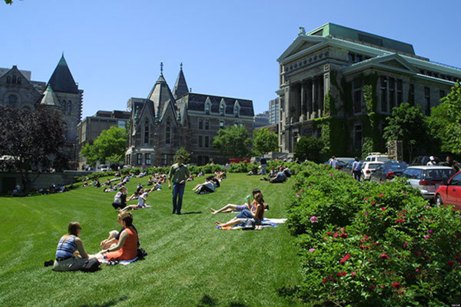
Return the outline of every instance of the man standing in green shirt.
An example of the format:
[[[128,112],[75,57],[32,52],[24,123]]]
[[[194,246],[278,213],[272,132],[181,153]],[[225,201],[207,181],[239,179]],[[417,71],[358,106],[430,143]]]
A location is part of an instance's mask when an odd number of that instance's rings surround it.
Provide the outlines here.
[[[170,169],[168,175],[168,186],[171,190],[171,185],[173,185],[172,197],[173,207],[173,214],[177,213],[176,214],[180,215],[181,213],[183,194],[184,194],[186,181],[190,177],[190,173],[187,167],[184,163],[184,159],[182,156],[178,156],[176,160],[177,163],[173,164]]]

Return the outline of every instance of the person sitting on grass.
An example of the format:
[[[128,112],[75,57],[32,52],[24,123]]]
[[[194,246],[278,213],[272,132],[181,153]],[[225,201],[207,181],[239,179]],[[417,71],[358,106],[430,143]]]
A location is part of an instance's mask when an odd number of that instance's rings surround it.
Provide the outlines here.
[[[123,187],[120,187],[118,192],[115,194],[113,204],[112,202],[112,206],[115,208],[113,209],[123,209],[126,207],[127,203],[127,190],[125,186],[121,186]]]
[[[240,212],[244,210],[245,209],[251,209],[252,200],[254,200],[255,195],[258,193],[263,193],[258,189],[253,189],[251,196],[250,194],[245,197],[245,203],[241,205],[229,204],[228,204],[221,208],[217,210],[211,208],[211,212],[212,214],[223,213],[228,213],[237,211]]]
[[[215,183],[213,179],[213,176],[208,176],[210,177],[207,177],[205,182],[201,184],[196,185],[192,190],[196,193],[199,194],[204,194],[211,193],[215,192],[216,187]]]
[[[138,198],[138,203],[135,205],[130,205],[120,210],[121,212],[131,210],[135,210],[144,208],[148,208],[151,206],[147,204],[146,205],[146,200],[149,194],[147,192],[143,192]]]
[[[62,236],[57,246],[56,255],[56,259],[53,264],[53,271],[75,271],[80,270],[84,267],[85,263],[90,257],[85,250],[83,243],[79,236],[81,232],[81,228],[80,223],[76,222],[71,222],[68,226],[68,233]]]
[[[138,185],[136,191],[126,200],[128,201],[136,199],[144,192],[143,187],[142,185]]]
[[[131,213],[127,212],[123,212],[118,215],[118,221],[122,227],[121,231],[117,233],[116,231],[112,232],[108,239],[101,242],[102,250],[96,255],[98,259],[109,261],[132,260],[137,257],[137,251],[139,243],[138,240],[138,234],[137,230],[133,224],[133,217]]]
[[[245,209],[241,212],[234,218],[229,221],[224,223],[216,222],[217,226],[224,228],[235,226],[241,224],[243,224],[249,219],[253,220],[258,230],[263,229],[261,224],[264,217],[265,206],[263,197],[261,192],[255,194],[255,198],[252,204],[251,210]]]

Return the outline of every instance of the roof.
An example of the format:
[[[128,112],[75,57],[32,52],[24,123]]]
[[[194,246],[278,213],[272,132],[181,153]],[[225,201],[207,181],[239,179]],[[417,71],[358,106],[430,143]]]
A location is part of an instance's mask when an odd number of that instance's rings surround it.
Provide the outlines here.
[[[155,116],[159,116],[162,110],[165,103],[170,100],[175,101],[173,96],[167,83],[163,76],[162,72],[154,85],[150,93],[149,94],[148,99],[152,101],[154,105],[154,109],[153,109]]]
[[[42,105],[54,106],[58,106],[58,100],[52,88],[48,85],[44,93],[44,95],[40,103]]]
[[[254,116],[253,102],[251,100],[218,96],[209,95],[194,93],[190,93],[186,96],[187,100],[188,110],[199,111],[204,111],[205,107],[205,102],[208,98],[211,103],[210,113],[219,114],[219,109],[220,103],[223,99],[226,106],[225,109],[225,115],[234,115],[234,105],[237,100],[240,107],[240,116]]]
[[[50,85],[55,92],[75,93],[79,93],[78,87],[73,78],[63,54],[62,56],[49,81],[48,80],[48,85]]]
[[[182,68],[182,64],[181,63],[180,69],[173,91],[174,97],[177,99],[189,93],[189,89],[186,82]]]

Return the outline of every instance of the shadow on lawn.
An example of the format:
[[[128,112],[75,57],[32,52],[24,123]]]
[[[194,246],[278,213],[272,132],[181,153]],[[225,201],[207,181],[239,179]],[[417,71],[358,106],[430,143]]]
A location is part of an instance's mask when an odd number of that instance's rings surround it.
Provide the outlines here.
[[[197,214],[201,214],[204,212],[200,211],[192,211],[188,212],[183,212],[182,215],[188,215]]]
[[[124,301],[128,300],[128,296],[124,295],[125,296],[122,296],[117,299],[113,299],[102,304],[81,305],[81,307],[109,307],[114,306]]]
[[[214,306],[218,306],[218,304],[217,300],[206,294],[204,294],[200,301],[197,305],[199,307],[204,307],[209,306],[213,307]],[[248,305],[236,302],[232,302],[227,305],[227,306],[232,307],[247,307]]]

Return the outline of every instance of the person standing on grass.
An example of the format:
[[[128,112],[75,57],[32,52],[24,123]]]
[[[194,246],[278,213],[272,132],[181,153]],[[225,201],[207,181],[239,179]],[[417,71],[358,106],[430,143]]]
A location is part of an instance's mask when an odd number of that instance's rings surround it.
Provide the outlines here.
[[[185,189],[185,185],[187,180],[190,176],[189,170],[184,163],[184,158],[181,156],[177,156],[176,161],[177,163],[173,164],[170,169],[168,175],[168,186],[170,190],[172,185],[173,185],[172,195],[172,199],[173,209],[172,213],[180,215],[182,206],[183,196]]]

